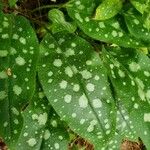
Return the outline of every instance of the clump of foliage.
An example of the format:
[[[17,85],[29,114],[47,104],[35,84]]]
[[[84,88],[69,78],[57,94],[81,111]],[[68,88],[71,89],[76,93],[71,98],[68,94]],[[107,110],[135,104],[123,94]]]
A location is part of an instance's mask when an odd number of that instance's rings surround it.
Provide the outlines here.
[[[134,141],[140,140],[140,144],[135,142],[140,149],[150,149],[150,61],[149,57],[150,37],[150,0],[73,0],[62,2],[53,1],[45,2],[41,0],[36,1],[20,0],[4,0],[0,2],[0,136],[2,140],[10,150],[46,150],[50,149],[55,150],[79,149],[110,150],[119,150],[123,139]]]

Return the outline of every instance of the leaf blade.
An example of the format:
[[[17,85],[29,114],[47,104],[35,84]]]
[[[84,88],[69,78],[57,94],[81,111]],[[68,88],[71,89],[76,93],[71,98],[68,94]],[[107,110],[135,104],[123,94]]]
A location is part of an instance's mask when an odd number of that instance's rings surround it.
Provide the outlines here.
[[[109,88],[105,74],[105,69],[101,66],[101,62],[99,56],[93,51],[91,46],[86,42],[82,39],[77,37],[70,34],[64,36],[59,34],[55,36],[56,40],[50,35],[47,35],[41,44],[41,56],[38,69],[41,84],[48,99],[52,105],[57,111],[61,118],[66,121],[71,128],[73,130],[82,136],[86,138],[95,143],[95,147],[100,146],[104,146],[103,142],[99,143],[99,139],[104,139],[104,144],[107,140],[113,134],[113,130],[109,130],[114,128],[115,122],[115,116],[114,104],[110,93]],[[49,56],[45,58],[45,54],[49,51]],[[99,116],[103,115],[105,119],[104,120]],[[96,84],[99,79],[99,86]],[[107,114],[107,112],[111,112],[111,115]],[[102,95],[98,94],[101,90]],[[98,65],[101,69],[101,72],[98,68]],[[107,130],[105,128],[105,124],[109,124],[106,126]],[[86,43],[88,45],[85,50]],[[77,58],[80,57],[80,60]],[[59,93],[58,95],[57,90]],[[45,74],[42,73],[45,72]],[[95,134],[98,133],[98,135]]]
[[[11,15],[5,15],[1,13],[0,15],[0,19],[2,23],[1,25],[0,42],[0,52],[1,56],[0,57],[0,79],[1,83],[0,90],[3,94],[3,98],[0,102],[1,103],[0,108],[1,108],[0,115],[2,116],[1,121],[1,126],[0,128],[1,132],[1,136],[5,141],[12,149],[14,148],[21,129],[22,123],[22,118],[20,113],[22,108],[28,101],[32,97],[35,86],[36,65],[38,54],[38,42],[35,33],[29,23],[24,17]]]

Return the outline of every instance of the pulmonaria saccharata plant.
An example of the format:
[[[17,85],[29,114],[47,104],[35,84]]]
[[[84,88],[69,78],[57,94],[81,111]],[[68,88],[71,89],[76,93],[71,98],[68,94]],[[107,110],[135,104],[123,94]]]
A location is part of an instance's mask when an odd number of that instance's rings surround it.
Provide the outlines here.
[[[13,11],[10,12],[4,11],[5,5],[0,1],[0,137],[10,150],[68,150],[68,145],[74,140],[76,135],[78,135],[94,145],[94,150],[119,150],[122,140],[127,139],[135,142],[139,137],[147,148],[150,149],[150,61],[149,55],[150,39],[150,4],[149,0],[132,0],[128,1],[116,0],[71,0],[60,6],[51,5],[47,14],[46,25],[40,24],[42,29],[42,39],[36,34],[37,30],[33,25],[33,21],[16,13],[17,6],[20,4],[16,1],[9,1],[9,5]]]

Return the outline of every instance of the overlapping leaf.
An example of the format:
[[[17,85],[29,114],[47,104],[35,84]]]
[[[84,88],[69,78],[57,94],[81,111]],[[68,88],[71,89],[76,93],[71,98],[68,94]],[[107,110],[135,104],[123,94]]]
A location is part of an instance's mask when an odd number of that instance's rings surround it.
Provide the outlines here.
[[[109,84],[107,81],[107,77],[106,72],[99,57],[99,54],[95,52],[88,42],[76,36],[69,34],[64,35],[58,34],[53,37],[49,34],[42,40],[40,51],[41,52],[40,57],[38,68],[39,76],[41,82],[45,93],[48,99],[61,118],[66,121],[71,128],[73,130],[80,135],[88,139],[94,143],[95,147],[102,148],[107,143],[114,132],[115,120],[115,113],[114,102],[109,88]]]
[[[23,113],[23,117],[24,121],[22,130],[18,141],[16,150],[25,150],[23,149],[30,150],[42,150],[55,149],[59,149],[66,150],[68,146],[69,141],[69,137],[66,129],[63,124],[63,123],[50,105],[48,105],[48,102],[40,88],[39,88],[35,94],[33,99],[31,103]]]
[[[149,0],[130,0],[130,1],[135,8],[142,14],[144,14],[144,12],[148,12],[149,2]]]
[[[0,135],[11,148],[13,150],[16,140],[20,132],[22,125],[22,120],[20,114],[22,108],[28,101],[32,97],[34,90],[35,83],[36,65],[38,54],[38,44],[37,39],[35,33],[27,20],[23,17],[11,15],[3,15],[1,12],[0,17],[0,23],[1,21],[0,28],[0,117],[1,115],[0,124]]]
[[[96,12],[94,19],[99,20],[105,20],[113,17],[120,11],[122,7],[122,2],[124,1],[120,0],[105,0],[97,7]]]
[[[76,28],[76,26],[73,22],[71,23],[72,22],[67,22],[65,19],[63,12],[61,12],[61,11],[57,9],[53,9],[49,11],[48,15],[49,19],[53,22],[52,27],[52,32],[55,33],[62,31],[67,31],[71,33],[75,32]]]
[[[105,62],[108,68],[108,74],[111,80],[115,92],[118,111],[118,115],[120,115],[121,116],[117,118],[117,128],[119,135],[118,133],[116,137],[117,139],[116,146],[119,141],[119,139],[122,139],[127,137],[133,139],[137,139],[138,137],[142,137],[141,138],[147,147],[150,147],[150,137],[148,136],[150,133],[150,119],[149,121],[150,113],[149,114],[150,107],[149,103],[150,97],[150,84],[149,86],[150,78],[150,62],[149,58],[140,52],[137,51],[133,49],[132,49],[109,48],[110,51],[108,52],[104,50],[103,53],[105,57],[106,62]],[[120,122],[120,118],[125,121]],[[114,144],[115,141],[114,141],[110,144]]]
[[[144,20],[141,15],[139,15],[135,13],[134,14],[130,15],[132,14],[126,14],[125,17],[126,22],[128,29],[132,35],[140,40],[141,40],[148,43],[149,46],[150,38],[150,33],[149,28],[148,30],[146,26],[144,26]]]
[[[144,43],[143,43],[138,39],[137,39],[131,35],[130,35],[126,29],[124,21],[120,16],[119,20],[118,18],[113,18],[108,20],[100,21],[94,20],[93,17],[95,11],[95,7],[97,7],[97,4],[95,0],[82,0],[78,1],[74,0],[67,5],[67,9],[69,14],[77,23],[80,28],[89,36],[95,39],[109,43],[114,43],[121,46],[126,47],[133,47],[131,48],[140,47],[144,47]]]

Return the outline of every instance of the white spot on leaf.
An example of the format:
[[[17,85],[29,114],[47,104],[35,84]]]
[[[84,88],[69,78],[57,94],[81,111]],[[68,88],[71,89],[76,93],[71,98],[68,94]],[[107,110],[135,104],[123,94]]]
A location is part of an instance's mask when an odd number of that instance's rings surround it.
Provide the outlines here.
[[[55,149],[59,149],[60,147],[58,143],[55,143],[54,145]]]
[[[148,71],[144,71],[144,75],[148,77],[150,76],[150,73]]]
[[[150,113],[145,113],[144,116],[144,121],[146,122],[150,122]]]
[[[86,86],[87,90],[91,92],[94,91],[95,87],[94,84],[90,83],[89,82]]]
[[[22,88],[17,85],[14,85],[13,88],[13,90],[16,95],[20,95],[22,92]]]
[[[2,100],[6,98],[7,97],[7,93],[4,91],[0,91],[0,100]]]
[[[67,81],[64,80],[59,83],[61,89],[66,89],[67,85]]]
[[[118,73],[121,78],[124,78],[125,77],[125,73],[121,70],[119,70]]]
[[[22,66],[27,62],[24,60],[25,59],[20,56],[19,56],[15,59],[16,63],[17,64],[21,66]]]
[[[62,65],[62,61],[59,59],[55,59],[53,63],[53,65],[57,67],[61,67]]]
[[[88,101],[84,93],[79,99],[79,106],[82,108],[86,108],[88,105]]]
[[[0,50],[0,57],[6,57],[8,55],[8,51],[6,50]]]
[[[19,40],[20,42],[21,43],[25,45],[26,43],[26,39],[22,37],[21,36]]]
[[[83,21],[83,20],[80,15],[79,13],[75,13],[75,18],[82,23]]]
[[[140,69],[140,65],[135,62],[133,62],[129,64],[129,67],[130,71],[135,72],[136,72]]]
[[[35,146],[37,142],[35,138],[30,138],[27,142],[30,147],[31,145],[31,147]]]
[[[78,92],[80,88],[79,84],[75,84],[73,87],[73,91]]]
[[[53,74],[53,72],[51,70],[49,73],[48,71],[48,75],[50,78]]]
[[[18,116],[19,115],[19,111],[14,107],[11,108],[11,109],[13,113],[14,114]]]
[[[105,28],[105,26],[104,22],[99,22],[99,27],[101,28]]]
[[[73,49],[70,48],[66,50],[65,55],[67,57],[75,55],[75,53]]]
[[[64,96],[64,100],[66,103],[70,103],[72,98],[72,96],[67,94],[67,95]]]
[[[102,103],[100,99],[95,99],[94,98],[93,103],[94,108],[101,108],[102,107]]]
[[[84,79],[88,79],[92,77],[92,75],[89,71],[85,70],[81,71],[80,73]]]
[[[149,101],[150,97],[150,91],[149,89],[146,93],[146,97]]]
[[[40,114],[38,118],[38,121],[39,125],[45,125],[47,121],[48,116],[47,113],[42,113],[44,114]]]
[[[112,36],[115,37],[119,34],[114,30],[113,32],[112,30]]]
[[[45,140],[48,140],[50,138],[50,134],[51,135],[49,130],[45,130],[44,137]]]
[[[73,75],[73,72],[71,68],[68,66],[65,68],[65,73],[70,77],[74,76]]]

